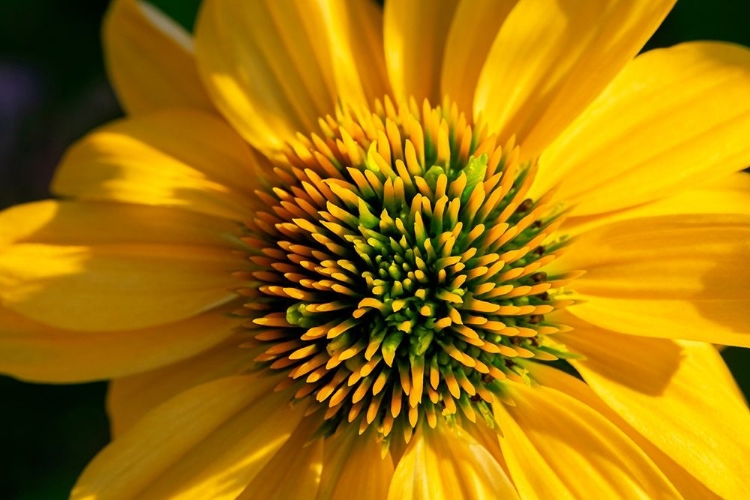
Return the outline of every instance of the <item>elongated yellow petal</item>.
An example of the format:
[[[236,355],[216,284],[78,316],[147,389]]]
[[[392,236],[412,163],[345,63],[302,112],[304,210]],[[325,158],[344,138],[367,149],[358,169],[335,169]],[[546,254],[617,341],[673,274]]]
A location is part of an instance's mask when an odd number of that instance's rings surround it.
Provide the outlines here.
[[[40,244],[18,244],[8,248],[0,256],[0,296],[5,306],[30,318],[48,325],[76,331],[116,331],[151,327],[181,320],[207,311],[237,297],[230,289],[241,284],[229,274],[240,262],[222,252],[194,247],[144,245],[92,246],[60,246]]]
[[[556,265],[571,269],[586,269],[586,274],[575,282],[575,290],[585,301],[569,308],[571,313],[593,324],[619,332],[646,336],[689,339],[721,344],[750,346],[750,303],[746,291],[746,284],[750,278],[750,267],[745,264],[750,247],[750,215],[703,215],[665,216],[620,221],[581,235]]]
[[[627,422],[688,471],[723,498],[742,498],[747,487],[743,473],[750,450],[750,413],[732,377],[716,349],[708,344],[662,340],[620,335],[590,326],[577,325],[575,331],[560,337],[573,350],[586,356],[586,360],[572,360],[574,365],[594,391]]]
[[[574,398],[595,410],[625,433],[639,447],[643,450],[675,487],[684,498],[696,499],[708,499],[719,500],[718,496],[676,462],[670,456],[641,434],[630,425],[611,408],[605,404],[587,384],[575,377],[552,367],[541,363],[529,363],[527,366],[535,380],[544,386],[560,391]],[[609,345],[606,339],[599,340],[602,345]],[[689,447],[695,443],[684,443]]]
[[[216,234],[209,231],[213,218],[172,209],[154,209],[153,213],[143,207],[108,204],[90,204],[43,202],[14,207],[0,214],[0,296],[5,307],[41,323],[68,330],[97,332],[141,329],[182,320],[201,313],[233,299],[235,295],[230,289],[243,284],[230,273],[243,264],[240,258],[233,255],[228,244],[220,247],[222,229],[228,229],[226,222],[217,219]]]
[[[195,61],[192,36],[180,26],[147,2],[140,0],[114,0],[105,18],[103,31],[105,58],[110,79],[122,105],[129,114],[140,114],[166,108],[181,107],[196,108],[214,112],[214,108],[198,75]]]
[[[737,214],[750,215],[750,174],[743,172],[740,172],[709,182],[699,187],[677,193],[672,196],[632,208],[588,216],[568,218],[563,225],[563,231],[569,234],[579,234],[603,225],[622,220],[667,215],[690,214]]]
[[[319,27],[321,37],[327,37],[337,98],[343,102],[370,105],[377,99],[382,99],[389,91],[389,87],[383,48],[383,11],[376,3],[369,0],[326,0],[323,10],[323,25]]]
[[[713,301],[671,300],[667,299],[651,300],[623,299],[600,297],[588,297],[586,303],[571,308],[572,313],[583,320],[601,327],[622,333],[652,337],[694,340],[732,346],[750,347],[748,318],[747,312],[750,308],[750,302],[746,299],[732,300],[720,299]]]
[[[436,2],[429,0],[406,0],[386,3],[384,17],[384,40],[387,69],[393,91],[398,100],[414,97],[420,105],[423,99],[428,98],[432,102],[440,102],[441,96],[439,87],[443,54],[452,17],[459,0],[447,0]]]
[[[302,408],[292,409],[287,405],[289,394],[272,392],[273,385],[278,382],[278,378],[244,376],[222,379],[196,387],[174,398],[150,412],[126,433],[104,449],[87,467],[74,489],[71,498],[75,500],[119,499],[208,498],[219,500],[236,498],[285,443],[302,418]]]
[[[304,13],[295,2],[278,2],[264,1],[242,2],[238,0],[209,0],[204,3],[198,22],[196,39],[199,68],[209,91],[220,110],[246,139],[261,149],[279,149],[299,131],[312,131],[317,118],[333,111],[335,100],[330,60],[318,59],[320,42],[309,35],[315,25],[320,23],[320,13],[312,6]]]
[[[92,332],[80,333],[51,328],[27,319],[4,308],[0,308],[0,372],[29,381],[63,383],[92,381],[124,376],[149,370],[187,358],[213,346],[230,335],[238,320],[227,317],[225,311],[212,311],[188,320],[148,329],[111,332]]]
[[[750,106],[747,96],[750,91],[750,49],[725,43],[697,42],[649,52],[637,58],[540,159],[540,178],[545,180],[535,188],[540,192],[560,180],[564,181],[555,196],[576,206],[573,213],[579,215],[595,214],[630,207],[667,196],[743,169],[750,163],[750,146],[746,140],[750,132]]]
[[[246,219],[255,202],[254,191],[259,185],[257,160],[246,143],[220,118],[201,112],[178,110],[170,110],[145,116],[122,120],[106,126],[88,135],[69,150],[57,170],[52,189],[56,194],[91,200],[102,200],[178,207],[237,220]]]
[[[680,498],[679,494],[648,457],[620,430],[593,409],[554,389],[514,384],[511,395],[517,406],[495,405],[495,416],[502,430],[501,447],[514,482],[522,498],[536,499],[559,498],[589,499],[614,498]]]
[[[238,500],[254,500],[258,499],[269,500],[315,500],[317,496],[323,468],[323,454],[324,442],[320,439],[310,440],[318,424],[312,417],[303,420],[284,445],[255,477],[238,498]],[[359,473],[360,479],[366,479],[370,474],[362,474],[361,467]],[[367,498],[358,496],[351,496],[347,498]],[[368,462],[368,473],[371,469]]]
[[[371,98],[385,90],[383,53],[378,49],[381,37],[378,12],[368,0],[311,2],[304,0],[278,2],[271,0],[247,2],[239,0],[208,0],[202,8],[197,30],[196,41],[199,69],[216,106],[244,137],[256,147],[269,153],[280,150],[286,142],[293,141],[297,132],[310,132],[317,128],[317,119],[333,113],[337,103],[358,102]]]
[[[472,108],[474,93],[480,73],[496,35],[512,9],[519,0],[460,0],[455,10],[448,33],[443,58],[441,76],[441,92],[456,102],[459,110],[468,113]]]
[[[396,467],[387,500],[449,500],[453,499],[480,500],[491,498],[516,499],[518,495],[515,488],[491,454],[466,432],[458,427],[450,428],[443,425],[433,429],[423,427],[412,440]]]
[[[47,200],[15,206],[0,212],[0,248],[13,243],[45,243],[61,245],[109,245],[139,243],[165,245],[172,244],[187,245],[230,250],[237,249],[238,224],[224,219],[169,207],[151,207],[119,203]]]
[[[217,379],[236,375],[252,367],[254,355],[252,350],[239,347],[248,340],[245,332],[233,334],[215,346],[187,359],[160,368],[110,381],[107,397],[107,409],[112,435],[116,438],[124,433],[149,411],[177,395],[194,387]]]
[[[346,500],[354,498],[365,500],[382,500],[386,498],[394,471],[394,466],[390,453],[381,456],[382,446],[377,440],[375,433],[369,432],[361,436],[353,428],[325,441],[323,467],[319,491],[316,500]]]
[[[670,10],[676,0],[650,0],[581,2],[577,0],[521,0],[503,25],[493,44],[479,79],[474,102],[474,120],[487,122],[491,132],[498,132],[503,140],[516,133],[525,155],[537,155],[593,101],[643,45]]]
[[[491,428],[482,422],[480,422],[475,425],[465,425],[464,430],[468,433],[483,447],[488,451],[501,467],[507,477],[511,477],[501,449],[499,438],[502,432],[500,428]]]

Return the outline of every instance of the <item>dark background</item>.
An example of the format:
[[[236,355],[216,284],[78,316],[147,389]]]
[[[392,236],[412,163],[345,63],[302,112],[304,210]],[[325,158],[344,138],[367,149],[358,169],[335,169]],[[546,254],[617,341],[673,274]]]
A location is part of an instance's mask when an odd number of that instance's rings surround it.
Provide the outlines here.
[[[18,203],[45,198],[50,177],[65,148],[92,128],[122,114],[104,75],[99,33],[101,19],[108,2],[103,0],[0,0],[0,209]],[[26,384],[0,375],[0,500],[66,499],[77,476],[85,465],[108,440],[108,426],[104,409],[105,383],[64,386]],[[750,46],[750,0],[681,0],[646,48],[667,46],[684,41],[702,39],[726,40]],[[746,394],[750,394],[750,350],[728,348],[723,355]],[[190,30],[200,0],[152,0],[156,4]]]

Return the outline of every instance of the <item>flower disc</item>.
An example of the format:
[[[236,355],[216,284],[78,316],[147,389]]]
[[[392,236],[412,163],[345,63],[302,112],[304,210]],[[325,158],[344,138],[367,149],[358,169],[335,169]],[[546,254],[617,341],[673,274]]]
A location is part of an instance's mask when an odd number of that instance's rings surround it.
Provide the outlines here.
[[[320,122],[322,133],[289,148],[286,160],[275,167],[276,187],[258,194],[270,208],[249,221],[246,242],[258,251],[250,257],[256,269],[247,277],[254,283],[242,293],[253,298],[247,305],[256,315],[248,325],[255,339],[268,344],[255,361],[274,370],[287,370],[290,378],[284,385],[298,385],[295,398],[315,400],[309,412],[324,408],[325,432],[332,432],[344,422],[356,422],[361,432],[374,424],[385,437],[398,425],[407,439],[422,418],[433,428],[439,417],[477,419],[478,414],[493,426],[489,405],[497,398],[503,399],[503,380],[520,380],[526,375],[518,359],[554,360],[565,353],[546,336],[559,330],[544,316],[567,303],[553,297],[571,276],[549,276],[542,270],[565,244],[550,237],[562,218],[542,201],[525,198],[534,174],[534,163],[520,163],[518,147],[497,145],[494,137],[474,132],[454,106],[419,109],[414,102],[394,107],[388,99],[373,110],[347,110]]]

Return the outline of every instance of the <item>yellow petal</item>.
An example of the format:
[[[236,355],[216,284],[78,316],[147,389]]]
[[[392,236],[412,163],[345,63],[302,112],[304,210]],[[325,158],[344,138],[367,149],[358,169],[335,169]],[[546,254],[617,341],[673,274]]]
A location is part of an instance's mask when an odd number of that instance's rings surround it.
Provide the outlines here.
[[[695,188],[679,192],[672,196],[631,208],[606,213],[580,217],[571,217],[564,222],[562,231],[571,234],[582,233],[600,226],[622,220],[667,215],[692,214],[737,214],[750,215],[750,174],[743,172],[739,172],[712,181]]]
[[[105,19],[103,34],[105,57],[111,82],[123,107],[129,114],[140,114],[166,108],[187,107],[215,111],[213,106],[199,78],[195,62],[192,36],[180,26],[147,2],[139,0],[113,0]]]
[[[442,64],[441,91],[449,96],[457,104],[460,111],[468,114],[472,108],[474,93],[479,75],[497,33],[518,0],[460,0],[457,6],[448,32]]]
[[[452,17],[459,0],[446,0],[438,2],[431,0],[406,0],[400,1],[386,2],[384,16],[384,38],[386,63],[392,89],[397,99],[402,100],[414,97],[420,105],[425,97],[433,103],[439,102],[442,97],[439,86],[443,60],[443,53]]]
[[[718,500],[719,498],[697,479],[678,464],[668,455],[636,430],[624,420],[612,409],[605,404],[587,384],[575,377],[545,364],[539,363],[528,363],[527,366],[534,380],[545,386],[562,392],[574,398],[595,410],[625,433],[636,445],[642,449],[664,474],[683,497],[691,499],[709,499]],[[604,345],[608,345],[607,340],[603,339],[599,342]]]
[[[327,8],[322,9],[324,24],[317,28],[320,32],[320,36],[327,37],[337,97],[343,102],[370,105],[377,99],[381,100],[388,92],[389,87],[383,48],[383,11],[378,5],[370,0],[326,0],[325,4]]]
[[[370,432],[360,435],[353,429],[343,431],[340,435],[326,439],[324,446],[324,457],[321,481],[316,500],[382,500],[386,498],[394,471],[392,459],[389,453],[381,456],[382,445],[377,440],[377,434]]]
[[[315,500],[317,495],[323,467],[323,454],[324,442],[321,438],[310,441],[319,423],[313,418],[305,418],[283,446],[257,475],[238,498],[238,500]],[[367,463],[367,474],[363,474],[362,464],[358,464],[358,476],[364,483],[369,476],[371,463]],[[349,496],[356,499],[365,498],[358,496]]]
[[[257,202],[253,193],[260,185],[258,161],[247,144],[221,119],[203,112],[182,110],[169,110],[145,116],[122,120],[101,128],[81,140],[68,151],[57,171],[51,188],[56,194],[91,200],[103,200],[176,207],[237,220],[245,220]]]
[[[383,74],[384,63],[380,45],[380,14],[368,0],[312,2],[305,0],[279,2],[270,0],[246,2],[239,0],[207,0],[203,5],[198,22],[196,43],[199,68],[209,92],[220,111],[251,144],[266,152],[278,151],[288,142],[293,141],[297,132],[307,133],[317,129],[317,119],[334,112],[339,99],[345,103],[370,98],[386,89]]]
[[[482,422],[472,425],[467,424],[462,428],[469,434],[483,447],[489,452],[502,468],[508,478],[510,476],[504,456],[503,457],[499,439],[502,431],[499,427],[491,428]]]
[[[501,446],[514,482],[522,498],[538,499],[667,498],[680,498],[678,493],[648,457],[624,434],[604,417],[589,407],[558,391],[540,386],[531,387],[521,384],[513,384],[510,394],[517,406],[512,407],[501,404],[495,404],[495,416],[502,431]]]
[[[187,359],[156,369],[134,375],[115,379],[110,382],[107,397],[107,412],[109,417],[111,433],[116,438],[124,433],[149,411],[177,395],[191,388],[220,378],[232,376],[242,373],[253,367],[254,350],[239,347],[247,340],[247,333],[241,332],[233,334],[215,346]]]
[[[583,269],[587,272],[572,285],[585,302],[568,308],[570,312],[589,322],[618,332],[639,335],[697,340],[720,344],[750,346],[750,303],[746,291],[746,284],[750,278],[750,267],[745,264],[750,247],[750,215],[707,215],[664,216],[620,221],[581,235],[556,265],[571,269]]]
[[[202,351],[210,348],[228,336],[237,325],[237,320],[227,316],[225,311],[211,311],[200,316],[179,322],[148,329],[99,333],[95,332],[79,333],[52,328],[29,320],[4,308],[0,308],[0,372],[29,381],[63,383],[83,382],[124,376],[149,370],[193,356]]]
[[[574,332],[560,337],[573,350],[586,356],[585,360],[571,361],[594,391],[627,422],[688,471],[723,498],[743,498],[746,491],[746,481],[742,471],[746,470],[747,458],[750,454],[750,413],[730,373],[715,348],[707,344],[635,337],[614,334],[594,327],[578,326]]]
[[[660,198],[743,169],[750,163],[750,148],[747,138],[750,133],[750,49],[725,43],[695,42],[649,52],[637,58],[541,158],[539,179],[544,181],[535,188],[538,193],[559,180],[563,180],[556,197],[575,205],[574,215],[588,215],[630,207]]]
[[[73,490],[72,500],[119,499],[164,499],[209,498],[219,500],[236,498],[285,443],[302,418],[302,408],[293,409],[287,404],[290,395],[271,391],[279,378],[243,376],[222,379],[199,386],[179,395],[149,413],[127,432],[104,449],[87,467]]]
[[[151,327],[181,320],[209,310],[233,299],[235,295],[229,288],[240,284],[228,274],[238,266],[238,262],[219,252],[190,247],[127,245],[112,247],[60,246],[20,243],[9,248],[0,255],[0,297],[5,306],[34,320],[52,326],[77,331],[116,331]]]
[[[199,68],[210,93],[222,113],[248,141],[263,150],[279,149],[299,131],[313,131],[317,118],[333,111],[335,102],[330,62],[320,53],[322,33],[314,33],[314,28],[320,24],[321,13],[308,1],[309,9],[303,9],[300,3],[262,1],[244,2],[237,0],[207,0],[202,7],[196,31],[197,53]]]
[[[593,101],[618,73],[639,51],[672,7],[676,0],[604,0],[593,2],[582,2],[578,0],[521,0],[503,25],[493,44],[479,79],[474,102],[474,121],[487,123],[491,132],[497,132],[503,140],[515,134],[526,156],[536,156]]]
[[[232,300],[236,295],[230,290],[243,283],[230,274],[245,264],[228,249],[219,247],[222,231],[227,229],[227,223],[219,221],[214,235],[208,227],[212,218],[182,211],[111,204],[88,204],[43,202],[18,206],[0,213],[0,289],[1,305],[41,323],[68,330],[97,332],[142,329],[185,319]]]
[[[513,499],[519,498],[515,488],[491,454],[473,438],[459,427],[449,428],[445,425],[441,425],[434,429],[429,429],[424,426],[416,433],[396,467],[387,500],[483,500],[492,498]]]
[[[111,245],[137,243],[145,243],[159,245],[178,244],[231,250],[238,248],[237,237],[240,231],[239,224],[220,218],[167,207],[154,207],[116,203],[76,201],[61,201],[48,200],[15,206],[0,212],[0,248],[13,243],[45,243],[61,245]]]

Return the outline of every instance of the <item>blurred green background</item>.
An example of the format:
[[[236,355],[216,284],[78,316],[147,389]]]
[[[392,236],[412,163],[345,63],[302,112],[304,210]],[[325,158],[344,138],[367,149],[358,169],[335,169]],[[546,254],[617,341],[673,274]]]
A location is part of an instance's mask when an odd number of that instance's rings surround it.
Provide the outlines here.
[[[99,35],[101,19],[108,0],[0,0],[0,209],[21,202],[45,198],[50,177],[65,148],[89,130],[122,114],[104,75]],[[65,499],[77,476],[88,461],[109,439],[107,420],[104,410],[105,383],[62,386],[26,384],[0,375],[0,500]],[[681,0],[646,48],[667,46],[684,41],[702,39],[726,40],[750,46],[750,0]],[[191,30],[200,0],[152,0],[155,4]],[[724,356],[746,395],[750,394],[750,351],[731,348],[724,351]]]

